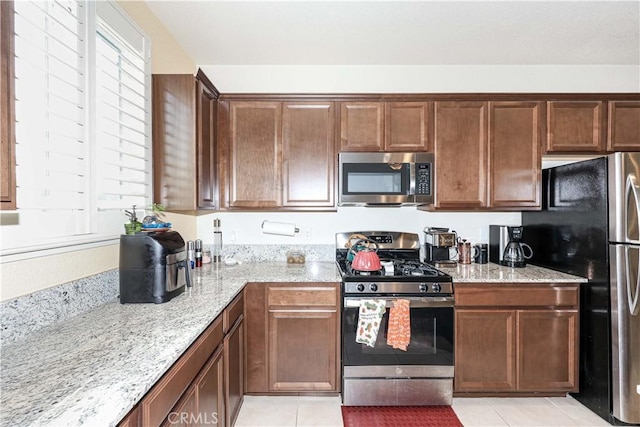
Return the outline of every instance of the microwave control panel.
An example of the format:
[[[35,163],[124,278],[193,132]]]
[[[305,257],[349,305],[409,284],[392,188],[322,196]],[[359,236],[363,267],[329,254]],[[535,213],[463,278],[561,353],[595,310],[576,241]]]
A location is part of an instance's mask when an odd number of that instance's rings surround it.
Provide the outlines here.
[[[431,195],[431,163],[416,163],[416,170],[415,195]]]

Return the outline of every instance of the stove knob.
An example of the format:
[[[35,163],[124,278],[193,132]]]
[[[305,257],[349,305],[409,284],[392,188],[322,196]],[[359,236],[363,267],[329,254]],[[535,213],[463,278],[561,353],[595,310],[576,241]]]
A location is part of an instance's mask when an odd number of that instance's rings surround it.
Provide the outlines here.
[[[433,292],[437,292],[437,293],[441,292],[441,285],[439,284],[433,284],[432,287]]]
[[[419,291],[423,293],[428,292],[427,285],[423,283],[422,282],[419,286]]]
[[[357,289],[359,292],[363,292],[365,288],[364,283],[363,285],[362,283],[357,285]]]
[[[372,292],[376,292],[378,289],[378,288],[377,284],[374,283],[370,285],[370,289]]]

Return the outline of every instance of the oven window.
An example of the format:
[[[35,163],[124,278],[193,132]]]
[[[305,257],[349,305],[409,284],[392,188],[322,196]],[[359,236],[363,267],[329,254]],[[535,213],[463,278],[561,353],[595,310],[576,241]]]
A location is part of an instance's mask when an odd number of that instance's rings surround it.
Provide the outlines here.
[[[344,194],[351,194],[356,195],[360,194],[401,195],[405,195],[409,193],[410,164],[404,162],[398,170],[391,169],[388,164],[368,163],[345,163],[343,166],[343,184]]]
[[[389,308],[383,317],[375,345],[372,347],[356,342],[356,329],[358,322],[358,308],[344,308],[342,323],[343,366],[394,365],[453,365],[454,311],[452,307],[441,307],[437,308],[410,308],[411,338],[406,352],[387,345],[387,335],[389,312]]]

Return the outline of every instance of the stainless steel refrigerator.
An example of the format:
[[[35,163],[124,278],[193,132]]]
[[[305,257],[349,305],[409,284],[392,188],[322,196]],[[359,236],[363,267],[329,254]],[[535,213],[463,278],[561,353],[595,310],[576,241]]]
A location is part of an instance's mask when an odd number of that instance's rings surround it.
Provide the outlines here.
[[[589,282],[581,287],[580,320],[580,390],[572,396],[612,424],[626,423],[640,424],[640,226],[640,153],[616,153],[608,156],[543,170],[543,209],[539,212],[524,212],[522,218],[524,227],[523,240],[533,248],[534,257],[529,261],[533,264],[589,278]]]

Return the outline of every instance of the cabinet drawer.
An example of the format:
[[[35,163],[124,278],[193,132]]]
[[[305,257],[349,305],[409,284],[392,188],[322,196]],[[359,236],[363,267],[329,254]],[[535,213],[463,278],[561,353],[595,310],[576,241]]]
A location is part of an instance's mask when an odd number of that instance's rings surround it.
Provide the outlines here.
[[[274,286],[270,286],[268,290],[268,305],[271,307],[297,306],[312,307],[336,307],[338,302],[336,285],[330,286],[290,286],[284,287]]]
[[[223,312],[223,328],[225,335],[231,329],[239,317],[243,314],[244,308],[244,293],[242,293],[236,297]]]
[[[141,402],[142,417],[142,425],[160,425],[194,379],[216,348],[223,340],[222,316],[218,316],[216,319],[150,391]]]
[[[557,286],[553,285],[518,284],[496,285],[491,284],[469,285],[458,285],[455,289],[456,307],[476,307],[495,306],[504,307],[577,307],[579,303],[579,294],[578,285]]]

